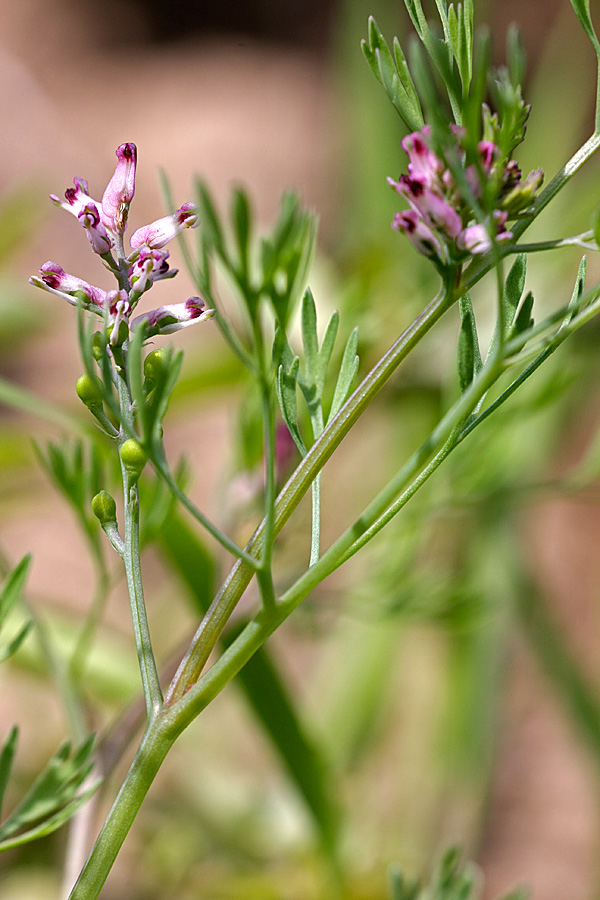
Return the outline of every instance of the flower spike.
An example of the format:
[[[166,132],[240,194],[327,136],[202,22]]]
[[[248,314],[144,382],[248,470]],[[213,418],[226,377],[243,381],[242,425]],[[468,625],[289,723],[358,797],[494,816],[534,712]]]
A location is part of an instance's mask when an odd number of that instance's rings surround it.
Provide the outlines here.
[[[454,127],[449,130],[456,144],[451,150],[456,165],[450,166],[444,156],[434,151],[431,145],[431,128],[426,124],[420,131],[407,135],[400,144],[408,156],[408,174],[401,175],[397,182],[388,177],[389,185],[408,202],[410,209],[395,216],[391,227],[406,234],[417,250],[443,266],[461,264],[470,256],[489,252],[494,241],[509,241],[513,235],[506,227],[507,218],[514,218],[531,204],[543,178],[541,170],[533,171],[524,182],[517,164],[503,157],[500,148],[489,139],[478,142],[475,162],[467,166],[468,152],[464,145],[466,133],[463,128]],[[478,206],[483,197],[488,199],[483,212]],[[455,166],[462,166],[462,179]]]
[[[102,256],[105,266],[118,278],[118,290],[106,291],[67,273],[56,263],[49,261],[42,266],[39,275],[32,276],[30,283],[104,318],[111,347],[118,347],[128,340],[131,328],[143,327],[144,337],[175,332],[193,323],[207,319],[214,315],[201,298],[193,297],[182,303],[160,307],[137,317],[130,323],[132,313],[142,296],[156,281],[175,276],[178,270],[169,268],[169,252],[163,247],[183,229],[196,227],[198,220],[197,209],[194,203],[186,203],[173,213],[137,230],[131,238],[131,252],[127,253],[123,245],[123,233],[126,229],[129,206],[134,196],[137,159],[136,145],[129,141],[116,149],[117,165],[99,203],[90,196],[87,180],[76,177],[62,200],[54,194],[50,195],[52,202],[75,216],[84,228],[93,251]]]

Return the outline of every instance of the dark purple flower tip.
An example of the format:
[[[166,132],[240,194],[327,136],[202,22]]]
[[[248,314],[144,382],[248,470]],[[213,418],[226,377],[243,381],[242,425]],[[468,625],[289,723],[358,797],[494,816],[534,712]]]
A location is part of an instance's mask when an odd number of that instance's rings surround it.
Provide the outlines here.
[[[206,310],[206,303],[199,297],[190,297],[185,303],[185,309],[189,314],[189,319],[195,319],[202,315]]]

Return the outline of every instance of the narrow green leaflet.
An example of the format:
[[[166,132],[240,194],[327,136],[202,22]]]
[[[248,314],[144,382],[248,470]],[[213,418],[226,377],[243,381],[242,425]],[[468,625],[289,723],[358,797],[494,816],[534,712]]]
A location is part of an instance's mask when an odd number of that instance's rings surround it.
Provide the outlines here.
[[[50,761],[22,800],[0,827],[0,851],[26,843],[50,833],[66,822],[97,788],[99,781],[80,793],[84,782],[90,773],[93,765],[92,757],[94,738],[92,735],[86,742],[73,752],[70,742],[65,743]]]
[[[516,88],[524,83],[526,66],[526,57],[521,37],[520,30],[516,24],[511,24],[507,31],[507,67],[511,84]]]
[[[97,789],[99,782],[82,794],[78,796],[60,810],[39,824],[18,835],[0,841],[0,852],[26,844],[47,836],[60,828],[69,821],[78,810],[84,805]]]
[[[303,299],[301,314],[302,336],[305,356],[304,361],[304,371],[299,374],[298,383],[305,398],[314,428],[317,420],[322,418],[322,401],[327,371],[333,351],[339,324],[339,314],[335,311],[330,318],[320,349],[318,341],[316,307],[311,291],[307,290]],[[314,433],[315,439],[320,434]]]
[[[418,880],[413,879],[407,880],[399,867],[393,866],[390,870],[389,876],[390,886],[390,900],[417,900],[419,893],[420,886]]]
[[[600,57],[600,45],[592,21],[590,11],[590,0],[570,0],[572,6],[575,13],[592,44],[597,55]]]
[[[470,295],[466,294],[459,301],[459,309],[461,317],[461,325],[458,343],[458,372],[460,389],[462,394],[468,388],[482,366],[476,323]]]
[[[249,284],[249,250],[252,224],[249,203],[246,193],[239,188],[234,190],[232,200],[232,208],[231,215],[236,243],[236,247],[239,257],[239,268],[238,275],[245,284]]]
[[[276,391],[281,413],[291,435],[302,456],[306,455],[306,447],[299,430],[298,421],[297,398],[297,384],[300,360],[293,354],[283,329],[279,325],[276,329],[273,350],[273,363],[276,374]]]
[[[359,364],[359,356],[357,355],[358,335],[358,327],[355,327],[348,338],[342,359],[328,418],[328,422],[337,414],[348,397],[358,370]]]
[[[214,248],[221,257],[225,255],[223,231],[222,230],[216,209],[209,191],[206,185],[201,179],[196,182],[196,190],[197,200],[201,213],[201,235],[202,245],[206,250],[210,250]]]
[[[533,294],[529,291],[519,308],[509,335],[509,340],[524,332],[533,326],[534,322],[532,315],[531,316],[534,300]]]
[[[283,418],[297,447],[302,455],[306,455],[307,450],[298,427],[297,416],[297,383],[300,359],[295,356],[288,370],[282,365],[278,369],[276,387],[278,400]]]
[[[20,562],[10,573],[5,580],[0,591],[0,630],[4,624],[8,615],[17,601],[21,596],[31,563],[31,555],[27,554]]]
[[[460,74],[463,87],[463,95],[467,95],[472,75],[472,49],[473,27],[473,4],[468,2],[458,4],[457,9],[452,3],[447,12],[447,39],[451,47]]]
[[[0,663],[4,661],[14,654],[19,648],[33,627],[33,622],[27,621],[21,628],[15,636],[4,646],[0,646]]]

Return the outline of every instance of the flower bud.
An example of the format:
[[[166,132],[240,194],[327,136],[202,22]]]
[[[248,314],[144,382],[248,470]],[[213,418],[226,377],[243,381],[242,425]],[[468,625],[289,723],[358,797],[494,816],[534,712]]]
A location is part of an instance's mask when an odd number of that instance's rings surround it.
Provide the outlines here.
[[[91,502],[92,511],[103,527],[116,522],[116,503],[112,496],[107,492],[103,490],[94,496]]]
[[[121,446],[119,451],[122,463],[127,474],[131,480],[137,481],[147,462],[147,457],[141,445],[135,439],[127,439]]]
[[[79,398],[86,407],[91,410],[96,409],[102,405],[103,397],[103,385],[99,378],[85,373],[77,380],[76,387],[76,391]]]

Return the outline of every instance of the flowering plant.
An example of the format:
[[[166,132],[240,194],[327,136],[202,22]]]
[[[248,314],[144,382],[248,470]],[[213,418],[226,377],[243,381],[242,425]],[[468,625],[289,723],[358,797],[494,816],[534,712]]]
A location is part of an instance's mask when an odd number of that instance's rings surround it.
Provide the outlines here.
[[[53,202],[76,217],[83,227],[94,253],[100,256],[109,270],[117,279],[120,288],[106,291],[65,272],[56,262],[48,261],[40,269],[40,276],[33,276],[30,280],[34,285],[62,297],[72,305],[82,304],[83,308],[105,318],[111,345],[122,344],[128,337],[130,316],[144,293],[152,287],[155,281],[175,277],[177,270],[169,268],[169,252],[163,248],[184,229],[198,226],[194,204],[186,203],[173,214],[136,230],[130,239],[131,252],[126,256],[123,239],[127,226],[130,205],[135,193],[137,149],[134,143],[124,143],[116,151],[118,161],[115,171],[106,188],[100,203],[90,198],[87,180],[74,177],[74,188],[67,188],[64,202],[55,195],[50,195]],[[143,324],[147,335],[167,334],[207,318],[212,314],[200,298],[192,297],[183,303],[159,308],[131,320],[131,330]]]
[[[87,861],[77,858],[70,900],[96,900],[152,783],[175,741],[235,676],[245,677],[248,695],[313,817],[340,896],[344,885],[339,817],[326,763],[305,737],[295,711],[283,701],[264,646],[270,636],[315,589],[385,528],[464,441],[509,399],[566,340],[600,312],[600,285],[585,289],[586,261],[580,262],[571,296],[534,324],[532,293],[526,292],[527,254],[569,245],[598,249],[598,229],[537,244],[520,243],[524,231],[600,145],[600,102],[593,135],[543,189],[540,168],[523,178],[512,154],[523,139],[529,110],[520,95],[524,63],[518,41],[511,39],[507,71],[491,70],[486,40],[474,41],[472,1],[455,6],[437,0],[442,36],[428,23],[419,0],[404,0],[421,43],[409,66],[397,39],[391,51],[373,19],[363,49],[368,62],[409,131],[401,143],[408,158],[407,171],[388,183],[409,206],[394,216],[393,227],[433,264],[440,291],[353,388],[359,369],[357,329],[349,330],[342,349],[336,345],[341,318],[334,312],[320,337],[316,302],[306,286],[315,245],[315,218],[287,194],[272,232],[256,242],[249,203],[243,190],[234,191],[230,223],[223,222],[205,185],[198,183],[196,201],[134,232],[125,248],[129,209],[134,198],[137,152],[132,142],[117,148],[117,166],[99,203],[90,196],[87,181],[77,177],[62,199],[50,198],[79,221],[93,250],[117,284],[112,290],[92,285],[48,260],[30,283],[76,306],[83,372],[75,389],[118,458],[123,496],[123,528],[117,522],[117,506],[95,461],[51,447],[44,459],[54,478],[76,508],[104,580],[108,581],[94,515],[124,567],[144,702],[145,725],[137,752]],[[163,439],[163,424],[181,366],[181,352],[148,348],[148,340],[212,318],[246,373],[259,407],[260,517],[245,547],[207,517],[188,495],[182,473],[171,469]],[[399,366],[442,318],[455,310],[458,318],[458,391],[426,437],[324,550],[321,534],[321,469]],[[148,469],[154,469],[154,489],[180,504],[234,562],[216,595],[200,599],[201,615],[194,635],[168,675],[160,671],[146,611],[140,554],[140,497]],[[80,812],[98,784],[90,781],[92,744],[78,716],[80,748],[72,758],[68,747],[54,768],[55,804],[12,817],[0,832],[13,845],[20,827],[43,818],[47,832]],[[145,293],[158,281],[176,276],[165,245],[198,226],[197,257],[181,242],[199,296],[132,316]],[[312,509],[307,565],[293,572],[279,566],[277,539],[310,488]],[[494,277],[495,326],[486,352],[482,345],[472,291],[490,271]],[[467,896],[475,886],[458,872],[456,855],[449,854],[441,868],[439,897]],[[181,569],[192,584],[203,559],[200,539],[181,530],[193,548]],[[600,49],[585,0],[570,1],[600,60]],[[224,271],[241,305],[237,318],[223,300],[215,272]],[[11,735],[0,756],[0,784],[6,782],[16,739]],[[302,458],[283,485],[279,485],[292,440]],[[276,698],[284,723],[279,730],[264,707],[264,693]],[[250,584],[256,588],[247,612],[230,622]],[[9,602],[27,574],[23,563],[4,594]],[[299,302],[301,346],[297,353],[290,323]],[[416,896],[419,887],[398,881],[395,899]],[[99,745],[94,772],[101,778],[111,769]],[[251,663],[262,664],[260,689],[248,674]],[[503,260],[516,257],[507,274]],[[23,630],[12,649],[27,637]]]

